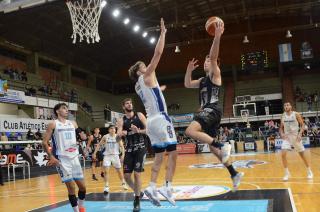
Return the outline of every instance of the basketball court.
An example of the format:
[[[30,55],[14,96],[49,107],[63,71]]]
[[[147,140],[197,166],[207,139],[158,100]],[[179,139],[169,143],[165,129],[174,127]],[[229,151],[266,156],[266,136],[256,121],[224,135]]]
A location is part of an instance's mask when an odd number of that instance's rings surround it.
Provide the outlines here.
[[[262,135],[264,122],[270,120],[280,121],[284,101],[294,101],[294,106],[305,119],[318,120],[318,102],[307,106],[308,97],[299,102],[295,85],[301,86],[316,96],[320,90],[319,72],[320,68],[319,51],[320,1],[277,0],[272,3],[260,0],[254,1],[188,0],[108,0],[2,0],[0,4],[0,76],[4,75],[4,70],[11,65],[13,69],[32,70],[28,76],[33,79],[27,83],[11,78],[0,83],[0,103],[8,104],[0,115],[1,122],[10,124],[10,120],[29,117],[32,121],[20,132],[26,133],[32,122],[46,127],[49,121],[41,122],[39,115],[51,114],[54,103],[67,101],[72,119],[89,132],[95,127],[106,128],[122,115],[121,100],[131,96],[137,104],[137,111],[145,111],[134,92],[134,86],[128,79],[128,65],[137,60],[138,54],[148,61],[158,40],[160,18],[164,17],[169,36],[164,51],[169,53],[164,56],[159,81],[171,88],[165,95],[176,130],[183,137],[184,131],[193,118],[192,113],[198,108],[196,92],[182,90],[185,67],[193,54],[204,59],[212,42],[215,28],[211,22],[222,21],[226,27],[225,40],[221,40],[222,57],[222,78],[226,79],[222,89],[223,101],[223,127],[242,127],[244,137],[232,140],[233,149],[231,157],[232,165],[245,174],[238,191],[234,191],[228,171],[210,152],[209,147],[187,143],[179,145],[177,167],[173,181],[173,195],[177,202],[175,206],[161,198],[161,207],[153,206],[145,195],[141,202],[141,211],[155,211],[266,212],[320,212],[319,196],[320,190],[320,137],[305,135],[306,156],[310,159],[314,178],[309,180],[303,162],[295,151],[288,151],[288,160],[291,178],[284,182],[279,137],[272,148],[268,136]],[[4,186],[0,186],[0,211],[13,212],[27,211],[32,212],[50,211],[55,212],[71,211],[67,190],[55,168],[46,166],[47,157],[41,148],[28,153],[11,147],[10,151],[6,148],[3,161]],[[103,194],[105,183],[98,173],[98,181],[92,181],[91,159],[80,156],[87,193],[84,204],[87,212],[96,211],[132,211],[133,190],[123,191],[115,169],[110,170],[110,194]],[[33,96],[23,99],[20,92],[26,93],[27,87],[39,86],[37,81],[43,81],[51,86],[62,87],[60,93],[46,94],[31,102]],[[153,157],[148,157],[142,175],[142,188],[146,188],[150,180]],[[0,141],[0,145],[40,145],[41,141],[32,142],[17,138],[10,141]],[[61,98],[65,90],[76,88],[78,101]],[[21,131],[14,128],[24,121],[18,121],[14,124],[1,125],[0,133]],[[18,166],[13,181],[9,164],[17,164],[23,159],[27,173]],[[111,118],[106,119],[105,104],[112,104]],[[7,98],[8,89],[20,90],[11,99]],[[165,178],[165,169],[163,164],[158,179]],[[193,75],[201,77],[201,72]],[[55,95],[53,102],[49,99]],[[40,106],[41,110],[32,108]]]
[[[142,201],[142,211],[149,211],[264,211],[316,211],[320,210],[317,200],[318,200],[319,178],[316,176],[320,174],[317,165],[320,161],[320,150],[314,148],[307,153],[313,158],[312,165],[315,177],[313,181],[308,181],[305,173],[296,168],[293,164],[303,165],[293,153],[289,155],[292,178],[287,182],[282,182],[282,174],[281,159],[279,153],[250,153],[246,157],[244,153],[240,156],[233,156],[232,160],[236,161],[243,160],[254,160],[267,162],[265,164],[259,165],[253,165],[252,168],[240,168],[240,170],[245,172],[246,176],[241,185],[239,191],[234,193],[230,190],[232,187],[227,173],[224,169],[218,168],[190,168],[191,165],[218,162],[211,154],[193,155],[183,155],[179,157],[177,173],[174,180],[174,188],[178,196],[178,202],[176,206],[171,206],[167,202],[163,202],[163,206],[157,208],[147,201]],[[19,180],[15,182],[10,182],[1,188],[1,210],[6,211],[64,211],[68,210],[69,205],[66,199],[66,190],[57,174],[52,175],[32,178],[29,180]],[[102,178],[97,182],[91,180],[91,174],[89,169],[85,171],[88,194],[86,205],[88,211],[101,211],[106,210],[127,211],[131,211],[133,193],[121,191],[120,184],[115,172],[111,170],[111,193],[105,197],[102,192],[104,187]],[[145,166],[146,171],[143,175],[143,186],[147,186],[150,173],[151,164]],[[16,204],[8,204],[13,202]]]

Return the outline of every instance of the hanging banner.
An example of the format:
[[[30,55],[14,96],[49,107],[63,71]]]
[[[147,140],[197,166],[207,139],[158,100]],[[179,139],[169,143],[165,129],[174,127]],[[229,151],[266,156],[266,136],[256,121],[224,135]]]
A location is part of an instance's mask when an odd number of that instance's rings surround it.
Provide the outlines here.
[[[4,118],[0,118],[0,132],[28,132],[29,127],[30,128],[32,132],[36,132],[39,128],[40,130],[40,132],[45,132],[49,123],[50,123],[50,120],[32,119],[22,119]]]

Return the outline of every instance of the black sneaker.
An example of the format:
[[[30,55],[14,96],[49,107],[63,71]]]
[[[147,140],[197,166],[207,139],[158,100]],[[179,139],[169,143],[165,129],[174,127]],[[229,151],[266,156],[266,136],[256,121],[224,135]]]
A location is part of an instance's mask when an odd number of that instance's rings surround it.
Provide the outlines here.
[[[92,175],[92,179],[95,181],[99,181],[98,180],[95,175]]]
[[[142,199],[144,195],[144,192],[141,191],[140,195],[140,199]]]
[[[104,178],[104,172],[101,172],[101,177]]]
[[[133,205],[133,212],[139,212],[140,210],[140,200],[139,199],[135,199]]]

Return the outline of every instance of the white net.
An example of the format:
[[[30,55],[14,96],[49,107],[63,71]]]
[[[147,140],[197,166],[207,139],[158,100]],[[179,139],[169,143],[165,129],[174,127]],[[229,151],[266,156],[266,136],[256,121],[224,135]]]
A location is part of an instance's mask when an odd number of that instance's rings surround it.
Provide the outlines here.
[[[98,30],[99,21],[101,13],[103,8],[106,4],[105,0],[71,0],[66,2],[69,10],[72,22],[73,29],[73,33],[71,37],[73,39],[73,43],[76,43],[78,41],[82,42],[84,39],[88,43],[92,43],[99,42],[100,38]]]

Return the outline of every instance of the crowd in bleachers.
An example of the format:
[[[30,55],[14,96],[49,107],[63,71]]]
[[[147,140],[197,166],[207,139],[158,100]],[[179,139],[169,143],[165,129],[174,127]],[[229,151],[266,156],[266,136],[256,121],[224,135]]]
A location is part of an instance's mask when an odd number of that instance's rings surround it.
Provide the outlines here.
[[[308,93],[302,89],[298,86],[296,86],[295,93],[295,98],[297,102],[306,102],[308,105],[308,111],[311,111],[312,109],[313,104],[315,104],[317,107],[318,105],[320,106],[319,92],[317,91],[312,92],[314,93]]]
[[[21,71],[17,69],[15,69],[11,67],[8,67],[4,69],[4,74],[8,75],[11,78],[9,79],[15,80],[28,81],[27,75],[26,71]]]

